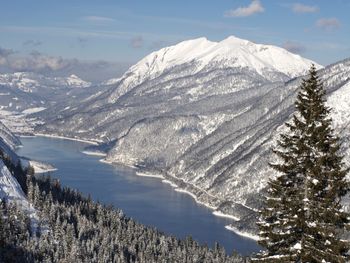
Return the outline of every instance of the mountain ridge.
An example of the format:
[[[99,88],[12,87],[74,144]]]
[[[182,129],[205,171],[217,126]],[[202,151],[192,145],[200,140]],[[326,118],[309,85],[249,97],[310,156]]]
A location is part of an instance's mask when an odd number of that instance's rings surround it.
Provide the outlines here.
[[[66,87],[71,88],[83,88],[91,86],[91,83],[83,80],[76,75],[72,74],[66,77],[51,77],[36,73],[32,72],[17,72],[11,73],[0,74],[0,85],[4,85],[19,89],[25,92],[31,93],[38,87],[44,87],[53,89],[58,88]]]
[[[315,62],[301,57],[277,46],[258,44],[232,36],[231,36],[219,42],[208,41],[205,37],[183,41],[175,45],[170,46],[151,53],[129,68],[125,74],[113,83],[119,84],[119,91],[112,95],[108,103],[113,103],[122,95],[129,91],[129,88],[138,85],[147,79],[155,78],[167,70],[172,70],[173,67],[190,63],[195,63],[197,66],[192,69],[191,74],[197,73],[210,64],[213,64],[216,68],[221,67],[238,67],[247,68],[255,71],[264,77],[274,81],[290,78],[305,74],[310,64],[314,64],[318,69],[323,67]],[[274,72],[272,76],[267,75],[270,72]],[[282,77],[279,75],[287,75]]]
[[[36,114],[42,118],[45,124],[35,129],[40,132],[78,138],[100,140],[106,142],[99,150],[107,149],[108,153],[106,158],[107,162],[124,164],[136,167],[150,174],[163,174],[165,180],[170,181],[178,188],[194,194],[197,201],[215,208],[217,212],[231,215],[239,219],[231,228],[240,231],[254,233],[255,229],[256,212],[262,204],[260,196],[271,173],[266,166],[271,157],[270,150],[275,142],[277,133],[293,112],[294,98],[302,77],[292,78],[278,71],[268,72],[265,77],[261,75],[255,70],[244,67],[219,66],[214,63],[209,63],[198,71],[197,61],[192,62],[173,66],[162,71],[161,74],[139,79],[129,71],[111,87],[104,92],[97,94],[67,110],[52,109],[60,115],[56,118],[44,111]],[[333,64],[319,71],[329,94],[343,87],[349,81],[350,59]],[[306,72],[312,62],[304,68]],[[130,81],[122,82],[128,77]]]

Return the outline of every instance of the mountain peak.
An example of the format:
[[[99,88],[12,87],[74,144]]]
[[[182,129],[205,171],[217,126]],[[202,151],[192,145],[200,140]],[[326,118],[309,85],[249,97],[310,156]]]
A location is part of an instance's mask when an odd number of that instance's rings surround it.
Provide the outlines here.
[[[306,73],[311,64],[315,64],[317,68],[321,68],[322,66],[312,61],[290,52],[280,47],[269,45],[257,44],[250,41],[233,36],[230,36],[220,42],[211,41],[204,37],[184,41],[172,46],[166,47],[151,53],[129,69],[123,77],[134,75],[135,79],[125,82],[130,83],[142,82],[142,79],[155,77],[160,74],[165,70],[176,66],[194,63],[198,66],[195,70],[199,71],[210,64],[221,65],[225,67],[248,68],[255,71],[260,75],[264,75],[264,72],[275,72],[284,74],[290,77],[295,77]]]
[[[181,44],[194,44],[203,43],[212,42],[210,41],[205,37],[198,37],[200,38],[191,39],[182,41],[179,43],[173,46],[175,46]]]
[[[225,39],[219,42],[220,44],[224,44],[231,45],[229,44],[237,45],[241,45],[254,44],[254,43],[248,40],[242,39],[232,35],[230,36],[229,36]]]
[[[83,80],[76,75],[75,74],[71,74],[67,79],[66,77],[67,84],[72,87],[82,87],[82,88],[91,86],[91,83],[89,82],[87,82]]]

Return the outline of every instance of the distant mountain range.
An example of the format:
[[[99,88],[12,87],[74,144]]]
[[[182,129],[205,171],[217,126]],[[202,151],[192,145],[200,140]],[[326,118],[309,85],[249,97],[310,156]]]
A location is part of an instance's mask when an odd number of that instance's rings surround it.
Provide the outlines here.
[[[238,219],[232,227],[241,231],[254,232],[256,211],[261,204],[259,195],[263,192],[268,178],[274,174],[267,165],[272,157],[271,150],[284,124],[290,117],[294,110],[294,100],[301,77],[306,74],[311,64],[315,64],[329,94],[329,103],[334,109],[335,127],[344,140],[344,151],[347,155],[346,162],[350,165],[350,138],[347,130],[350,124],[350,97],[350,59],[325,67],[275,46],[257,44],[234,37],[230,37],[220,42],[211,42],[204,38],[186,41],[152,53],[133,66],[120,78],[110,80],[104,83],[104,88],[77,101],[71,100],[53,105],[45,110],[32,115],[42,120],[45,124],[35,127],[37,132],[61,135],[94,140],[102,143],[96,150],[107,152],[107,161],[135,166],[151,174],[160,174],[180,188],[193,193],[198,201],[214,207],[218,212],[232,215]]]
[[[68,77],[49,77],[35,73],[29,72],[18,72],[10,74],[0,74],[0,85],[5,85],[17,88],[25,92],[33,93],[39,89],[44,87],[46,88],[55,89],[64,87],[69,88],[85,88],[91,86],[91,83],[85,81],[81,79],[77,76],[73,74]]]
[[[43,110],[61,102],[65,103],[69,100],[73,100],[78,97],[81,98],[94,94],[104,87],[105,85],[101,84],[93,85],[92,83],[85,81],[73,74],[67,77],[51,77],[31,72],[18,72],[12,73],[0,74],[0,110],[27,114]]]

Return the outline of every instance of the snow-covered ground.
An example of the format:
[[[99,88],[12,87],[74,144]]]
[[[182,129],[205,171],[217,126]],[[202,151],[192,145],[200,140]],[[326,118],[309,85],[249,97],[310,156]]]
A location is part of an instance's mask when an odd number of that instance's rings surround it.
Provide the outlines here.
[[[36,113],[42,111],[46,109],[45,107],[36,107],[32,108],[29,108],[25,110],[22,111],[23,114],[29,114]]]
[[[102,156],[102,157],[106,156],[106,153],[101,152],[97,151],[91,151],[85,150],[81,152],[87,155],[98,156]]]
[[[31,108],[28,113],[27,111],[26,113],[11,111],[4,110],[0,110],[0,121],[14,133],[20,135],[33,135],[34,133],[34,127],[37,125],[42,124],[42,121],[40,121],[35,118],[28,118],[26,115],[30,113],[30,111],[39,111],[39,108],[34,108],[36,109]]]
[[[35,232],[38,225],[39,218],[36,211],[33,207],[28,201],[25,195],[17,181],[11,174],[7,167],[5,165],[1,159],[0,162],[0,198],[12,202],[16,203],[20,209],[26,213],[30,218],[32,223],[32,227]]]
[[[247,232],[241,231],[236,228],[232,226],[225,226],[225,228],[236,233],[237,234],[244,237],[258,241],[259,240],[259,236],[255,235],[252,234]]]
[[[232,215],[225,214],[219,211],[215,211],[214,210],[213,215],[220,217],[222,217],[232,219],[236,221],[238,221],[241,219],[237,217]]]
[[[136,175],[139,176],[144,177],[148,177],[155,178],[164,179],[164,177],[162,175],[158,174],[145,173],[141,172],[136,172]]]
[[[33,167],[36,174],[43,173],[52,172],[50,171],[55,171],[58,169],[53,166],[49,164],[38,161],[33,160],[29,160],[29,164]]]
[[[85,88],[91,86],[91,83],[83,80],[77,76],[73,74],[71,75],[65,79],[65,80],[68,85],[69,86],[79,88]]]
[[[67,77],[50,77],[42,75],[37,73],[31,72],[16,72],[12,73],[0,74],[0,84],[16,88],[28,93],[32,93],[39,87],[43,87],[51,89],[55,89],[60,87],[79,88],[83,88],[90,87],[91,83],[83,80],[77,76],[73,74]]]
[[[179,187],[174,183],[168,180],[165,179],[161,181],[164,182],[162,183],[168,184],[174,188],[175,188]]]

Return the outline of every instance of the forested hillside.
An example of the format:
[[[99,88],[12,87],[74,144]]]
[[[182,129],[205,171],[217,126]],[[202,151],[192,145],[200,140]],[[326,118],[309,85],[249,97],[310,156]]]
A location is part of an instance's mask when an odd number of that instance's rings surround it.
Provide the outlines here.
[[[0,239],[0,262],[146,262],[247,262],[247,260],[237,255],[228,256],[223,248],[217,245],[213,248],[201,246],[190,237],[180,240],[172,236],[168,236],[151,227],[147,227],[125,216],[121,210],[94,202],[90,198],[86,198],[76,191],[68,188],[62,188],[57,180],[52,180],[49,176],[35,177],[30,174],[27,180],[28,198],[38,212],[40,219],[39,227],[34,232],[31,226],[29,217],[12,202],[1,201],[0,212],[0,226],[1,230]],[[22,175],[27,172],[17,169],[12,172],[17,176]]]

